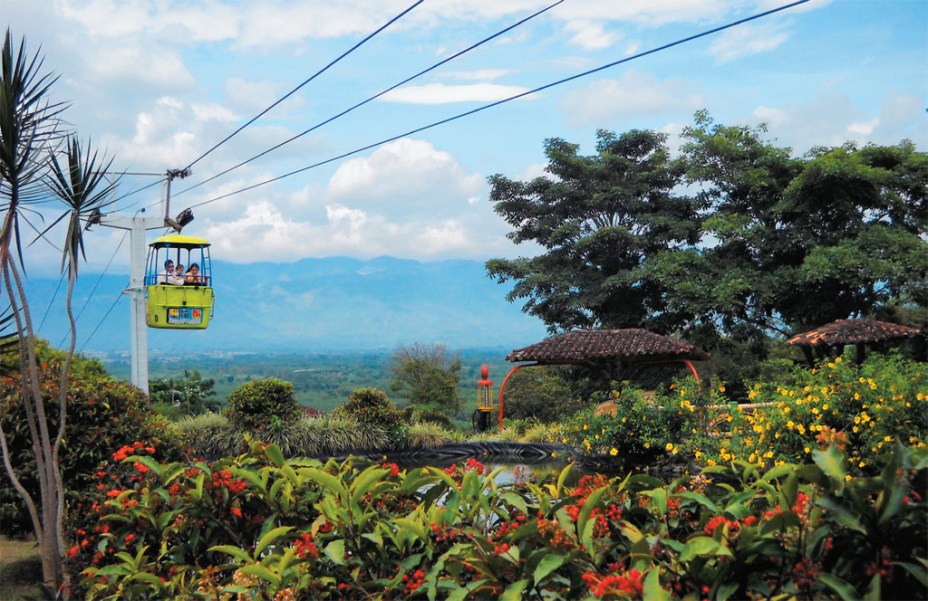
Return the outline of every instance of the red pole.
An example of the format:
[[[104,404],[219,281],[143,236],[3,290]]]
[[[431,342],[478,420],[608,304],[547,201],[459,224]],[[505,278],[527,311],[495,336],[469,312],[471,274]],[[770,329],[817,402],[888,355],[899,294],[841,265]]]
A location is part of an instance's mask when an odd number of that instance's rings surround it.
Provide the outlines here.
[[[502,433],[503,429],[504,400],[504,390],[507,383],[511,376],[517,371],[523,367],[529,366],[527,365],[517,365],[510,370],[502,382],[499,392],[499,432]]]

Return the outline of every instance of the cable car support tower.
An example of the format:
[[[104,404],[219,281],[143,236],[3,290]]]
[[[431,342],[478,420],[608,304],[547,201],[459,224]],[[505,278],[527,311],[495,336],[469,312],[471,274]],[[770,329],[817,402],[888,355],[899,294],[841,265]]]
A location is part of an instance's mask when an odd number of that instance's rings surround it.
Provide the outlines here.
[[[144,216],[144,208],[132,216],[116,215],[104,215],[100,217],[100,225],[129,231],[130,241],[130,278],[129,287],[122,292],[130,297],[131,371],[131,383],[147,395],[149,391],[148,348],[146,317],[147,310],[144,284],[147,252],[146,231],[165,228],[172,228],[178,232],[194,218],[189,209],[185,209],[175,218],[169,218],[171,186],[173,179],[182,179],[190,175],[190,169],[168,170],[166,174],[166,190],[164,216]]]

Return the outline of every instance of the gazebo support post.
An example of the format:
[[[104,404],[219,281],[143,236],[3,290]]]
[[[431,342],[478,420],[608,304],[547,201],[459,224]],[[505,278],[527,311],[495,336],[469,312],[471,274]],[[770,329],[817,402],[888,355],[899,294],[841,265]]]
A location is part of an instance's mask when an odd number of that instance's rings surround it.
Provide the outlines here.
[[[864,362],[865,358],[865,342],[859,342],[855,344],[856,348],[856,360],[858,367]]]
[[[523,367],[530,367],[538,364],[524,364],[522,365],[518,365],[512,368],[507,374],[500,385],[498,401],[499,401],[499,421],[498,425],[500,434],[503,430],[504,400],[504,391],[507,383],[512,375]]]

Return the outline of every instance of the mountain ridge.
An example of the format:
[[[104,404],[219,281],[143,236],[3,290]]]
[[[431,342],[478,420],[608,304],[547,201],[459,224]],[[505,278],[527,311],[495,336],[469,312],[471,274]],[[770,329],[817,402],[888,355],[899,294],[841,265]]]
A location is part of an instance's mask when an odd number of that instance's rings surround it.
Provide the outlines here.
[[[306,258],[290,263],[263,262],[246,264],[212,261],[216,299],[214,316],[207,331],[184,331],[148,330],[150,351],[258,351],[263,352],[388,350],[404,344],[440,343],[452,348],[495,346],[514,348],[535,342],[546,336],[543,324],[504,299],[511,288],[489,279],[481,261],[461,259],[427,262],[384,256],[367,260],[342,257]],[[116,352],[130,347],[128,297],[120,294],[129,281],[126,275],[84,274],[76,284],[73,305],[76,314],[86,304],[78,319],[78,350]],[[59,280],[38,278],[27,283],[34,315],[47,314],[38,333],[56,347],[65,345],[66,328],[62,291],[55,292]]]

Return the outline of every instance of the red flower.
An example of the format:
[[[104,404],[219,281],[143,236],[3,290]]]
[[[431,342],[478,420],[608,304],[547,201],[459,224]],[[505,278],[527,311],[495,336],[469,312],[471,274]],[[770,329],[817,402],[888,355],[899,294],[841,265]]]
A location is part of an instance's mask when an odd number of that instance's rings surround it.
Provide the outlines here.
[[[80,551],[80,547],[78,545],[74,545],[68,550],[67,555],[69,558],[73,558],[77,556]]]
[[[294,546],[297,556],[303,559],[308,559],[318,557],[318,549],[313,541],[310,533],[302,533],[298,539],[294,542]]]
[[[230,513],[236,517],[238,518],[242,518],[242,510],[238,507],[231,507],[230,509]]]

